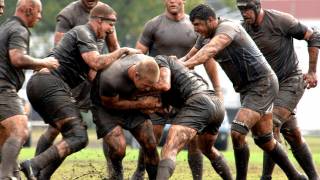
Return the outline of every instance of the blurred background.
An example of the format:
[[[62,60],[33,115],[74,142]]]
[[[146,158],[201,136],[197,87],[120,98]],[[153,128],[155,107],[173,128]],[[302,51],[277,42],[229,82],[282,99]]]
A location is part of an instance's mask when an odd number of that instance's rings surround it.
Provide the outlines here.
[[[125,46],[134,47],[139,35],[143,28],[145,23],[151,18],[163,12],[164,10],[163,0],[100,0],[112,6],[116,10],[118,19],[116,25],[117,35],[121,46]],[[31,29],[32,34],[31,39],[31,55],[37,57],[45,57],[53,46],[53,35],[55,28],[55,18],[59,11],[73,0],[42,0],[43,6],[43,18],[35,28]],[[316,26],[320,26],[320,14],[318,11],[320,8],[319,0],[261,0],[262,8],[269,8],[287,12],[293,15],[303,23],[311,27]],[[304,134],[320,136],[320,121],[317,117],[317,111],[320,111],[320,103],[316,100],[320,100],[320,90],[318,86],[316,89],[307,90],[298,107],[297,113],[300,126]],[[186,13],[189,13],[194,6],[200,3],[206,3],[210,5],[217,11],[217,15],[226,18],[231,19],[240,23],[241,16],[235,5],[235,0],[186,0]],[[239,95],[234,92],[232,85],[222,70],[220,68],[219,72],[223,88],[225,105],[227,110],[228,121],[232,121],[235,114],[240,105],[239,100]],[[296,51],[300,61],[301,66],[305,73],[308,69],[308,54],[305,42],[295,41]],[[6,5],[5,14],[0,19],[2,23],[7,17],[11,16],[14,12],[16,0],[5,0]],[[31,126],[44,126],[40,118],[35,112],[31,110],[30,118]],[[84,116],[89,126],[93,127],[90,113],[83,113]],[[204,69],[200,66],[195,70],[209,80]],[[27,99],[24,86],[19,93],[23,98]],[[26,71],[26,79],[28,79],[32,73],[31,71]],[[318,71],[320,67],[318,62]]]

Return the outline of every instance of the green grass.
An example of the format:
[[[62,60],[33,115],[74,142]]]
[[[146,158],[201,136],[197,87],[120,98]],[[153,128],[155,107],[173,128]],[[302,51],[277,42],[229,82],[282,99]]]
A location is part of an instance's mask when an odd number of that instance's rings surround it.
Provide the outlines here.
[[[106,176],[106,169],[105,160],[100,145],[101,143],[95,139],[94,133],[90,130],[90,142],[89,147],[68,157],[52,178],[54,180],[68,180],[79,179],[83,180],[92,179],[101,179]],[[248,140],[250,148],[250,158],[248,175],[248,179],[253,180],[258,179],[261,172],[262,164],[262,152],[253,144],[252,138],[248,137]],[[180,179],[187,180],[192,179],[191,173],[188,166],[187,157],[187,151],[182,151],[177,158],[177,163],[175,171],[171,179],[182,180]],[[124,170],[124,176],[128,180],[135,170],[138,153],[138,149],[132,149],[128,147],[127,150],[125,159],[123,160]],[[320,137],[306,137],[306,139],[311,148],[318,172],[320,172]],[[203,180],[216,179],[220,179],[215,172],[206,158],[205,157],[203,174],[204,176]],[[235,170],[233,153],[231,145],[229,143],[229,149],[223,153],[231,168],[233,174],[235,177]],[[34,153],[34,148],[23,148],[19,157],[20,160],[31,158]],[[286,179],[284,173],[277,167],[274,173],[274,180]],[[302,171],[300,167],[298,166],[291,153],[289,153],[289,156],[299,170]],[[36,141],[36,137],[38,137],[41,132],[35,132],[34,141]]]

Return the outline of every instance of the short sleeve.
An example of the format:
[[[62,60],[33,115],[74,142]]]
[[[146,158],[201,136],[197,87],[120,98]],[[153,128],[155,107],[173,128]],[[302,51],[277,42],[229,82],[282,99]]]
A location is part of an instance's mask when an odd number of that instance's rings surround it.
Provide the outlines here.
[[[90,52],[91,51],[95,51],[99,52],[99,49],[97,45],[97,41],[96,41],[94,36],[88,31],[82,28],[79,28],[77,34],[77,45],[80,53]]]
[[[73,27],[70,21],[66,17],[62,15],[58,15],[57,18],[56,26],[55,31],[58,32],[65,33],[71,29],[73,28]]]
[[[161,55],[159,55],[155,57],[155,61],[156,61],[160,68],[163,67],[170,68],[170,66],[168,60],[169,57],[167,56]]]
[[[207,39],[203,36],[198,36],[198,38],[197,39],[194,47],[199,50],[200,49],[206,44],[209,43],[205,40]]]
[[[155,20],[153,19],[149,21],[145,24],[144,29],[139,38],[139,42],[145,46],[147,47],[151,47],[151,44],[152,46],[154,39],[153,41],[154,28],[156,27],[155,24]]]
[[[21,49],[26,51],[27,52],[28,52],[29,46],[29,32],[26,28],[20,27],[18,27],[13,30],[10,36],[9,43],[9,49]]]
[[[241,25],[237,24],[236,24],[230,21],[225,21],[218,25],[218,27],[216,31],[215,35],[222,34],[223,34],[227,35],[230,39],[234,40],[235,39],[238,34],[239,36],[240,31],[240,27],[239,26]]]
[[[286,13],[277,12],[279,13],[279,18],[278,20],[280,24],[280,27],[285,34],[286,35],[290,36],[299,40],[302,40],[304,37],[308,29],[307,26],[306,26],[302,24],[295,18],[291,15]]]

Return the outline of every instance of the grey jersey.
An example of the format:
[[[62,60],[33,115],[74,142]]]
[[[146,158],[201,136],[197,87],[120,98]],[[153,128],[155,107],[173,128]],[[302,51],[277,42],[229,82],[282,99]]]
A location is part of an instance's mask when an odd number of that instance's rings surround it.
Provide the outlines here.
[[[19,90],[22,86],[25,79],[24,70],[14,67],[11,62],[9,55],[9,50],[14,49],[19,49],[29,54],[29,43],[30,33],[28,29],[24,24],[20,18],[13,16],[5,21],[5,22],[1,24],[0,29],[0,78],[1,82],[0,87],[7,88],[13,88]]]
[[[80,0],[76,1],[71,3],[59,12],[56,19],[57,22],[56,27],[56,32],[60,32],[64,33],[68,31],[74,27],[79,25],[83,25],[87,23],[89,19],[89,11],[86,10]]]
[[[232,42],[226,48],[219,52],[215,58],[227,75],[232,82],[234,87],[237,92],[241,92],[242,88],[243,88],[249,83],[257,80],[268,75],[273,72],[271,68],[258,48],[254,42],[246,32],[243,27],[239,24],[228,20],[219,20],[219,23],[214,35],[213,36],[220,34],[224,34],[231,38]],[[197,41],[195,48],[200,49],[211,40],[203,37],[200,37]]]
[[[124,98],[132,98],[137,89],[131,79],[129,79],[128,70],[128,69],[139,61],[145,58],[141,57],[146,55],[139,54],[128,56],[127,56],[114,62],[107,68],[103,70],[98,72],[97,76],[94,83],[93,90],[94,95],[92,97],[96,99],[92,100],[97,103],[99,103],[96,98],[98,98],[101,96],[113,97],[119,95],[119,97]]]
[[[190,49],[192,48],[196,41],[197,35],[194,31],[193,27],[189,19],[189,17],[187,14],[181,21],[174,21],[170,19],[164,14],[162,14],[152,19],[145,24],[144,30],[139,39],[140,43],[149,48],[149,56],[164,55],[169,55],[167,56],[174,55],[178,57],[178,58],[182,57],[189,52]]]
[[[301,70],[298,66],[298,60],[294,50],[293,42],[293,38],[299,39],[299,40],[303,39],[305,34],[307,30],[307,27],[303,25],[296,19],[292,16],[288,14],[273,10],[264,10],[265,14],[262,22],[259,27],[255,28],[249,25],[243,24],[248,33],[253,39],[277,75],[278,79],[282,80],[292,73],[299,71]]]
[[[73,88],[78,85],[83,81],[87,79],[87,75],[90,69],[88,65],[84,60],[81,55],[81,54],[86,52],[95,51],[99,52],[98,47],[98,40],[94,32],[91,28],[89,24],[77,26],[71,30],[66,33],[61,41],[53,50],[53,56],[59,60],[60,66],[56,69],[51,72],[57,76],[62,78],[71,88]]]

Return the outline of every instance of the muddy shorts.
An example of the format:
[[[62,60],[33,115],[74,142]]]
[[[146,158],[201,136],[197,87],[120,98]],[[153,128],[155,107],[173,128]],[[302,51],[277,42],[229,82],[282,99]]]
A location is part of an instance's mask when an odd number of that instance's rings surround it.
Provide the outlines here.
[[[177,110],[177,115],[172,120],[171,124],[181,125],[196,129],[199,134],[206,132],[212,133],[213,134],[217,134],[220,126],[223,121],[225,113],[224,107],[220,100],[212,94],[203,93],[199,93],[192,96],[187,99],[185,103],[181,108]]]
[[[273,106],[273,102],[277,95],[278,91],[278,81],[276,75],[273,74],[266,77],[264,77],[248,85],[245,89],[245,90],[240,92],[240,97],[241,105],[243,108],[247,108],[255,111],[261,113],[259,114],[264,114],[272,111]]]
[[[288,109],[292,112],[294,113],[296,107],[301,98],[302,97],[305,90],[305,83],[303,79],[303,74],[301,73],[295,73],[290,76],[279,82],[279,92],[274,102],[274,106],[283,107]]]
[[[18,115],[25,115],[22,99],[18,96],[17,92],[13,89],[4,88],[0,88],[0,121],[2,121],[13,116]]]
[[[39,113],[46,123],[53,124],[53,122],[70,117],[77,117],[81,119],[80,111],[76,105],[76,101],[72,96],[69,86],[61,79],[49,73],[37,73],[32,76],[28,82],[27,87],[27,92],[28,98],[33,108]]]
[[[98,138],[102,138],[110,132],[117,126],[121,126],[124,129],[128,130],[132,130],[145,121],[150,119],[149,116],[144,114],[138,110],[116,110],[112,109],[112,110],[104,108],[103,106],[95,104],[94,103],[91,109],[93,116],[93,122],[95,123],[97,136]]]
[[[79,109],[84,112],[88,112],[86,111],[90,110],[91,104],[90,94],[91,88],[91,84],[87,79],[80,84],[74,88],[72,90],[71,88],[72,95],[76,100],[76,104]]]

